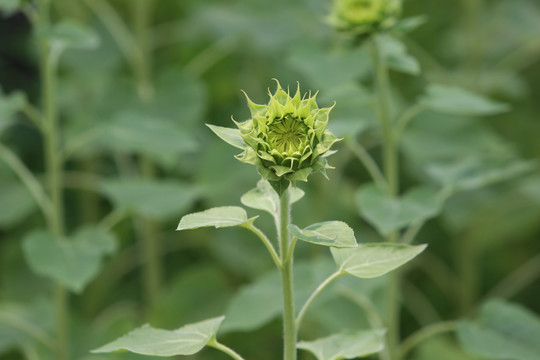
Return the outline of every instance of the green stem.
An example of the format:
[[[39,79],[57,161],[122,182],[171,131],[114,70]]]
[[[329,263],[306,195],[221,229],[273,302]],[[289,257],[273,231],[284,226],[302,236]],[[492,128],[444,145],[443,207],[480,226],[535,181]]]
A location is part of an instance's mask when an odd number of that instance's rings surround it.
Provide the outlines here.
[[[352,139],[346,138],[346,144],[354,155],[360,160],[370,175],[380,189],[386,189],[387,185],[386,180],[384,176],[376,163],[365,148],[359,143]]]
[[[425,105],[419,103],[415,103],[417,104],[411,106],[406,110],[402,114],[397,121],[396,126],[394,130],[394,135],[395,139],[399,139],[405,129],[411,120],[415,118],[426,109]]]
[[[391,120],[390,101],[391,97],[388,70],[384,60],[382,56],[382,52],[377,43],[376,38],[372,37],[369,42],[375,74],[375,85],[377,96],[377,109],[379,121],[381,127],[383,140],[383,167],[387,185],[386,189],[389,196],[396,197],[399,192],[398,163],[398,156],[393,126]],[[400,275],[399,271],[394,271],[389,276],[387,287],[387,304],[386,308],[387,336],[387,341],[390,357],[395,360],[400,360],[396,351],[399,341],[400,314],[399,299]],[[397,241],[399,234],[395,231],[388,235],[386,240],[392,243]]]
[[[17,175],[30,192],[36,201],[46,219],[48,224],[52,227],[53,219],[53,207],[51,202],[41,184],[25,165],[21,161],[9,148],[0,143],[0,157]]]
[[[139,56],[134,58],[134,74],[137,87],[137,91],[141,102],[148,103],[152,101],[153,95],[153,87],[151,81],[152,55],[150,49],[150,37],[149,30],[151,23],[154,1],[152,0],[139,0],[133,3],[134,17],[134,32],[137,43],[140,50]],[[136,221],[140,223],[139,230],[139,237],[141,241],[141,247],[146,265],[144,268],[143,279],[145,286],[145,292],[147,301],[150,307],[154,304],[161,284],[162,274],[161,252],[159,239],[156,235],[157,231],[157,224],[149,219],[142,218]],[[143,177],[148,178],[154,178],[156,175],[156,170],[153,164],[147,157],[143,156],[139,163],[139,168]]]
[[[59,156],[58,123],[56,101],[56,72],[59,53],[44,36],[40,38],[40,64],[42,80],[43,112],[44,116],[43,131],[45,151],[45,160],[49,192],[52,206],[50,229],[57,238],[64,236],[64,219],[62,185],[61,173],[62,169],[62,162]],[[59,284],[55,284],[56,323],[57,341],[57,360],[64,360],[68,359],[68,295],[65,289]],[[39,15],[38,26],[46,27],[50,24],[49,16],[51,1],[47,0],[40,0],[39,5]]]
[[[153,10],[153,0],[139,0],[134,2],[134,31],[136,40],[140,50],[140,56],[136,57],[134,65],[135,65],[134,72],[136,79],[138,93],[142,101],[150,101],[153,95],[153,88],[151,82],[151,74],[152,62],[150,42],[150,35],[149,31]]]
[[[213,337],[207,345],[223,352],[224,353],[228,355],[232,358],[236,360],[244,360],[240,355],[230,348],[220,343],[214,338]]]
[[[493,289],[489,291],[485,298],[499,297],[508,298],[515,296],[520,291],[536,281],[540,276],[540,254],[538,254],[530,259],[501,280]]]
[[[403,358],[413,349],[419,344],[424,341],[432,337],[442,333],[454,331],[458,323],[454,321],[448,321],[446,322],[441,322],[430,325],[425,327],[408,337],[403,343],[400,348],[400,357]]]
[[[390,116],[390,101],[391,95],[389,87],[389,79],[388,70],[377,44],[376,39],[372,38],[370,42],[373,63],[375,68],[375,82],[377,97],[377,109],[378,117],[382,132],[383,140],[383,146],[384,172],[388,185],[387,189],[390,196],[395,196],[398,194],[399,181],[397,172],[398,168],[397,149]]]
[[[318,286],[305,303],[302,308],[298,314],[296,318],[296,326],[298,330],[302,321],[309,307],[313,302],[318,295],[331,283],[339,277],[345,273],[340,270],[338,270],[327,278]]]
[[[290,204],[289,191],[285,190],[280,197],[279,222],[278,226],[279,232],[280,255],[282,266],[280,270],[281,275],[283,302],[283,317],[284,339],[284,360],[296,360],[296,349],[297,335],[295,317],[292,269],[293,257],[289,254],[290,248],[290,237],[288,227],[290,223]]]
[[[402,236],[400,237],[399,242],[405,244],[411,244],[416,237],[417,235],[424,225],[426,221],[425,220],[421,220],[416,222],[409,226]]]
[[[477,263],[479,254],[473,237],[471,236],[469,231],[462,234],[456,244],[456,248],[457,268],[459,280],[458,284],[459,288],[457,292],[458,296],[459,315],[467,315],[470,311],[477,300],[478,270]]]

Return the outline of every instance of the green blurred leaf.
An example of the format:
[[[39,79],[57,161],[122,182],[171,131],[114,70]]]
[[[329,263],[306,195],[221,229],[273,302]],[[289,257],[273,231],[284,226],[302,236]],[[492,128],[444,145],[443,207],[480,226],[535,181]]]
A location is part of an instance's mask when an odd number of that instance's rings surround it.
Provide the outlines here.
[[[103,353],[121,351],[128,351],[139,354],[154,356],[162,356],[191,355],[201,351],[215,335],[224,317],[218,317],[196,323],[186,325],[178,329],[172,331],[153,328],[147,324],[134,330],[120,338],[91,352],[95,353]]]
[[[29,304],[13,303],[0,303],[0,354],[13,348],[28,346],[39,344],[52,348],[54,347],[54,338],[52,334],[54,330],[54,308],[52,302],[42,299],[38,299]]]
[[[336,334],[323,338],[312,341],[300,341],[297,346],[300,349],[307,350],[314,354],[318,360],[331,360],[350,359],[360,357],[364,357],[381,351],[384,347],[384,331],[377,330],[373,331],[349,331]]]
[[[17,12],[22,4],[22,0],[0,0],[0,13],[5,16],[7,17],[12,15]]]
[[[377,44],[388,67],[396,71],[397,71],[412,75],[416,75],[420,74],[421,70],[419,62],[407,52],[406,46],[399,40],[397,38],[386,35],[380,35],[376,37]]]
[[[242,207],[228,206],[218,207],[199,212],[186,215],[182,217],[178,226],[177,230],[197,229],[203,227],[217,227],[215,228],[241,226],[252,222],[258,217],[248,218],[245,210]]]
[[[112,150],[123,152],[132,152],[140,154],[145,154],[161,162],[166,165],[174,165],[178,160],[179,155],[195,151],[198,145],[193,135],[188,131],[182,127],[182,123],[174,123],[167,119],[152,116],[148,116],[140,112],[126,111],[120,113],[115,119],[103,127],[99,135],[99,143]]]
[[[353,230],[345,223],[340,221],[328,221],[310,225],[304,229],[300,229],[296,225],[290,224],[289,228],[291,235],[296,237],[300,240],[319,245],[341,248],[346,247],[346,248],[357,247],[357,245]]]
[[[198,196],[199,192],[193,185],[184,182],[173,180],[120,179],[110,179],[103,182],[102,188],[103,193],[114,203],[117,208],[121,208],[133,211],[140,215],[159,220],[168,219],[184,212],[190,207]]]
[[[24,238],[22,244],[25,257],[30,267],[35,273],[52,279],[65,286],[73,292],[80,293],[85,287],[99,272],[103,256],[112,253],[116,248],[114,237],[101,228],[87,227],[81,229],[69,239],[58,239],[48,232],[43,230],[33,231]]]
[[[520,360],[537,360],[540,353],[540,318],[524,307],[501,300],[490,300],[482,307],[478,316],[475,321],[462,321],[457,332],[459,340],[463,347],[472,354],[491,359]]]
[[[369,59],[364,50],[356,48],[337,48],[330,51],[327,47],[319,46],[301,47],[295,47],[287,60],[291,67],[298,71],[308,79],[312,85],[318,89],[325,90],[351,83],[365,74],[369,73],[370,66]]]
[[[418,187],[409,191],[400,198],[393,198],[373,184],[362,186],[356,193],[356,203],[362,216],[377,229],[379,233],[385,236],[394,231],[416,222],[431,218],[437,215],[440,211],[442,207],[442,200],[435,190],[427,187]]]
[[[415,351],[414,360],[431,360],[435,359],[440,360],[480,360],[479,358],[470,356],[466,353],[454,342],[448,340],[440,337],[434,337],[429,339],[418,346]]]
[[[500,159],[492,160],[471,157],[448,163],[433,163],[426,167],[427,174],[443,186],[450,187],[455,191],[469,191],[478,189],[499,182],[517,177],[528,173],[538,167],[537,161],[525,161],[517,159]]]
[[[257,187],[247,192],[240,198],[243,205],[256,209],[265,211],[276,217],[279,210],[280,199],[276,192],[268,182],[264,180],[259,180]],[[300,200],[304,195],[304,191],[297,187],[288,187],[291,205]]]
[[[156,81],[156,92],[153,101],[145,105],[145,110],[156,117],[170,120],[179,129],[184,133],[182,138],[178,138],[178,141],[185,141],[186,136],[190,137],[194,131],[199,129],[207,107],[207,93],[204,82],[198,77],[177,70],[177,66],[174,66],[160,73]]]
[[[240,135],[239,129],[228,128],[209,124],[206,124],[215,134],[227,143],[237,148],[244,150],[247,147],[243,139]]]
[[[401,266],[411,260],[423,251],[427,245],[414,245],[416,246],[402,244],[380,243],[374,243],[370,244],[359,244],[358,248],[352,249],[346,249],[330,248],[335,261],[342,271],[359,278],[373,278],[381,276]]]
[[[3,183],[0,183],[0,209],[5,209],[0,212],[0,227],[9,227],[18,224],[24,220],[37,209],[37,205],[31,194],[25,186],[18,182],[13,182]]]
[[[377,126],[377,120],[372,102],[372,94],[367,90],[362,87],[356,82],[349,82],[340,84],[324,90],[319,96],[321,103],[332,104],[335,100],[336,106],[332,109],[331,116],[331,120],[329,123],[329,129],[338,137],[352,137],[356,134],[360,133]]]
[[[40,34],[50,39],[53,45],[63,49],[65,48],[88,49],[93,49],[98,47],[100,43],[97,33],[91,28],[81,24],[71,21],[66,21],[61,23],[53,25],[52,27],[41,29]]]
[[[174,328],[180,324],[194,322],[202,318],[218,316],[224,313],[226,304],[230,296],[231,291],[227,272],[223,270],[218,261],[211,260],[211,262],[198,262],[191,266],[183,266],[181,271],[177,272],[172,278],[167,280],[167,286],[162,288],[156,301],[151,310],[149,322],[165,328]]]
[[[509,106],[505,104],[494,101],[482,96],[457,87],[438,85],[432,85],[427,88],[426,93],[420,100],[421,103],[431,110],[447,114],[462,116],[482,116],[493,115],[503,113],[509,111]]]

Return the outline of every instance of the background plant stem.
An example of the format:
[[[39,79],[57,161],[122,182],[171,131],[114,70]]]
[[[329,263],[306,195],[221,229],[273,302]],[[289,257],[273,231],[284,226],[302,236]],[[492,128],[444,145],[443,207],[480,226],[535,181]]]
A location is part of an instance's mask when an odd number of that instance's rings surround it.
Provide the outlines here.
[[[139,50],[134,62],[134,74],[136,81],[137,91],[139,98],[143,104],[151,102],[153,97],[153,87],[151,81],[152,55],[149,42],[150,39],[149,32],[151,24],[153,0],[140,0],[133,3],[134,17],[134,31],[135,37]],[[161,253],[159,239],[156,235],[157,233],[157,225],[154,221],[144,218],[139,218],[135,220],[139,225],[136,227],[141,246],[141,250],[145,265],[143,269],[143,279],[145,298],[149,307],[152,307],[160,288],[162,273]],[[155,177],[156,170],[153,164],[147,157],[143,156],[140,160],[139,165],[140,173],[146,179]]]
[[[61,172],[62,168],[61,160],[59,156],[58,125],[56,102],[56,79],[57,57],[47,38],[41,37],[39,41],[40,51],[40,66],[42,81],[42,90],[44,121],[43,131],[45,152],[45,162],[49,194],[52,205],[51,220],[48,227],[57,239],[65,235]],[[68,297],[65,288],[59,284],[55,284],[54,288],[55,300],[57,343],[57,360],[65,360],[69,357],[68,350]],[[43,27],[50,26],[50,10],[51,0],[40,0],[39,5],[39,14],[38,25]]]
[[[292,270],[293,257],[289,256],[290,246],[290,237],[288,227],[291,221],[290,214],[290,204],[289,191],[285,190],[280,198],[279,234],[280,254],[282,266],[280,270],[281,274],[283,301],[283,317],[284,339],[284,360],[296,360],[296,343],[297,339],[295,318]]]
[[[399,192],[398,163],[398,157],[392,122],[391,121],[390,88],[388,70],[384,60],[382,52],[375,38],[370,38],[370,47],[375,74],[375,86],[377,98],[377,112],[382,132],[383,142],[383,167],[387,185],[386,190],[389,196],[396,197]],[[399,344],[400,310],[399,294],[400,282],[400,274],[398,269],[388,275],[387,292],[386,318],[387,334],[387,345],[390,355],[393,360],[398,360],[397,348]],[[398,232],[394,231],[385,239],[389,242],[396,242],[398,238]]]

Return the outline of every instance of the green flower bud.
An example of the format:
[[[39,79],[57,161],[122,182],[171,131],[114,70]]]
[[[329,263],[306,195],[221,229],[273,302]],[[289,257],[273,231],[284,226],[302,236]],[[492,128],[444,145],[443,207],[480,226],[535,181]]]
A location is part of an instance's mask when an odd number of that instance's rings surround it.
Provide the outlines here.
[[[211,127],[216,133],[226,141],[245,150],[235,157],[242,162],[256,165],[262,177],[272,183],[277,181],[286,186],[289,182],[306,181],[311,173],[319,171],[326,175],[326,169],[331,168],[325,158],[335,152],[330,149],[335,142],[340,141],[327,128],[331,108],[319,108],[316,101],[316,95],[301,96],[299,85],[293,98],[283,90],[276,79],[277,89],[273,95],[269,90],[270,102],[265,105],[256,104],[246,95],[251,114],[251,119],[240,123],[235,122],[238,127],[238,135],[243,141],[243,145],[239,145],[239,141],[234,141],[230,135],[232,130],[223,128]]]
[[[332,13],[330,17],[330,23],[337,29],[351,34],[356,37],[367,36],[379,31],[387,29],[394,25],[397,21],[401,12],[401,0],[334,0],[334,4]]]

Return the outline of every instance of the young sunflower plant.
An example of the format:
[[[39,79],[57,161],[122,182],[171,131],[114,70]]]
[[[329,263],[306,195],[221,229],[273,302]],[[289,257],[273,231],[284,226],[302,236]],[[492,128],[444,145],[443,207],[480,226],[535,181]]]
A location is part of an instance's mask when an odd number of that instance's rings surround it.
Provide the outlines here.
[[[337,279],[346,274],[363,279],[382,276],[404,264],[424,250],[424,245],[387,244],[383,243],[358,244],[353,231],[346,223],[339,221],[327,221],[313,224],[302,229],[291,222],[291,205],[304,196],[304,192],[295,186],[297,181],[307,181],[310,174],[320,172],[326,175],[326,169],[330,168],[326,158],[335,151],[330,148],[339,140],[327,129],[331,108],[319,108],[314,94],[301,95],[299,85],[293,97],[276,82],[278,87],[274,93],[269,92],[270,101],[264,105],[256,104],[246,96],[252,117],[244,122],[235,122],[237,129],[208,125],[221,139],[243,151],[235,157],[241,161],[256,166],[262,178],[254,189],[242,196],[241,201],[245,206],[270,213],[274,219],[277,230],[277,239],[273,241],[253,224],[259,216],[249,217],[245,209],[238,206],[224,206],[186,215],[180,221],[177,230],[185,230],[206,227],[239,227],[247,229],[263,242],[280,275],[283,330],[283,360],[297,360],[297,349],[309,350],[318,360],[330,360],[361,357],[382,351],[385,347],[384,329],[345,329],[341,332],[323,338],[307,341],[298,341],[299,328],[310,306],[320,293]],[[157,329],[145,325],[94,351],[98,352],[129,351],[140,354],[158,356],[193,355],[206,346],[220,350],[236,360],[245,359],[240,354],[217,341],[216,336],[221,324],[229,320],[222,316],[183,326],[173,331]],[[317,245],[329,247],[336,266],[335,271],[317,286],[309,296],[302,300],[303,305],[299,310],[295,309],[295,288],[293,282],[294,249],[298,240]],[[258,354],[252,354],[249,358],[256,359]]]

